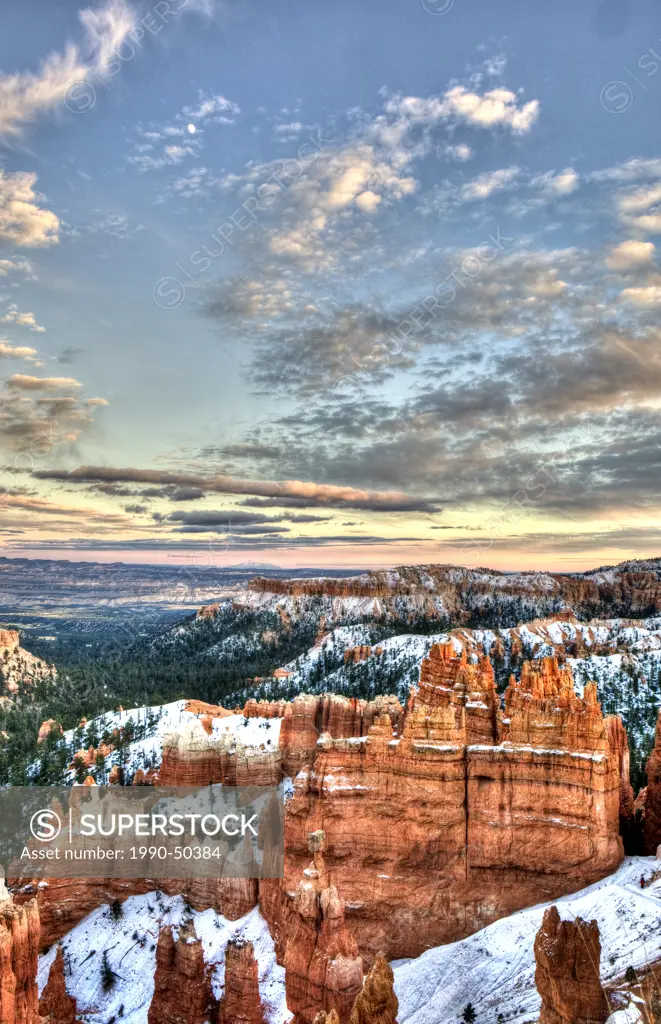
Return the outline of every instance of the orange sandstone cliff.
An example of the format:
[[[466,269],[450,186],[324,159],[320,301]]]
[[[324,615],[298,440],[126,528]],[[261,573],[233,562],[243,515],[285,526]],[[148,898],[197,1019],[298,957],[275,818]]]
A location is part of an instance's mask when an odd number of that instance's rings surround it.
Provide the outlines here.
[[[37,971],[40,929],[37,905],[34,899],[22,906],[16,905],[5,889],[4,881],[0,881],[0,1024],[40,1024],[36,977]]]
[[[655,744],[648,761],[647,766],[648,783],[645,798],[643,817],[644,839],[645,853],[654,854],[661,843],[661,711],[657,719],[655,739]]]
[[[298,881],[308,862],[308,834],[322,829],[326,837],[325,870],[345,902],[347,922],[369,963],[381,950],[389,957],[416,956],[429,947],[461,938],[496,919],[524,907],[581,888],[615,870],[624,855],[619,830],[622,749],[612,749],[612,732],[589,685],[582,699],[574,693],[570,670],[549,657],[523,669],[521,682],[510,682],[501,711],[488,658],[472,665],[450,645],[435,645],[422,667],[419,693],[412,698],[400,732],[387,712],[376,716],[366,734],[340,738],[323,731],[306,766],[299,771],[286,815],[285,877],[283,883],[260,883],[261,906],[276,934],[290,917]]]

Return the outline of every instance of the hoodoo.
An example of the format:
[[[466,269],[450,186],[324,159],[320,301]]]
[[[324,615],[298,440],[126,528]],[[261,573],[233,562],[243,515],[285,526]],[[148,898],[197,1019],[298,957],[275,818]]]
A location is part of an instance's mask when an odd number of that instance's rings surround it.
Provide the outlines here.
[[[609,1013],[608,1002],[600,981],[600,959],[601,949],[597,921],[586,922],[579,918],[567,921],[561,920],[556,906],[546,909],[541,927],[536,937],[534,948],[536,964],[535,980],[542,1002],[539,1024],[598,1024],[607,1020]]]

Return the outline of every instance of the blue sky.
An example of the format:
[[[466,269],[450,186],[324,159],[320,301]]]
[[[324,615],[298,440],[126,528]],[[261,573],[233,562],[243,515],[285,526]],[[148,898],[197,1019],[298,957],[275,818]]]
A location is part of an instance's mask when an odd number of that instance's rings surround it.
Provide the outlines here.
[[[661,92],[661,39],[651,3],[603,0],[582,6],[440,0],[373,3],[221,3],[214,0],[162,0],[151,5],[114,2],[96,7],[27,1],[4,12],[0,60],[0,420],[4,459],[2,539],[7,553],[138,560],[207,558],[221,564],[254,557],[284,564],[378,565],[426,561],[569,568],[659,552],[660,279],[656,237],[661,231],[661,155],[655,126]]]

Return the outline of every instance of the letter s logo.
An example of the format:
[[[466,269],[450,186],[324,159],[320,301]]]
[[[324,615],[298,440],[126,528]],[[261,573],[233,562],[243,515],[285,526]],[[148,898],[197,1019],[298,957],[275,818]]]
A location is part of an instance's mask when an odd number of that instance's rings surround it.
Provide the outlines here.
[[[30,821],[30,830],[34,838],[41,842],[50,842],[58,836],[61,830],[62,824],[60,819],[56,812],[49,809],[43,809],[34,813]]]

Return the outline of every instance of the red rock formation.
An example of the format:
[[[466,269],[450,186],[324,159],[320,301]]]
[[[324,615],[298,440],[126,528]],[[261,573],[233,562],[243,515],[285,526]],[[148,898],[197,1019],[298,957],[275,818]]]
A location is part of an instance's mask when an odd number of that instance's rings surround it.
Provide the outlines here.
[[[375,599],[375,616],[396,612],[395,598],[405,596],[415,599],[418,611],[438,619],[441,614],[433,599],[440,600],[444,611],[456,619],[463,618],[467,596],[500,600],[522,596],[552,609],[555,616],[586,618],[601,610],[608,615],[617,614],[626,616],[649,615],[661,610],[661,582],[657,573],[651,569],[616,568],[613,572],[593,574],[591,578],[552,573],[530,573],[504,574],[496,570],[484,569],[473,570],[451,565],[398,566],[395,570],[371,572],[348,578],[323,578],[286,580],[256,577],[250,581],[249,590],[257,594],[269,594],[275,597],[306,598],[312,597],[347,598],[363,597]]]
[[[656,723],[655,743],[647,763],[647,788],[644,811],[643,824],[645,853],[654,854],[661,843],[661,710]]]
[[[264,1014],[259,991],[258,968],[252,943],[238,939],[227,942],[225,961],[225,986],[223,996],[221,1000],[218,1019],[220,1024],[264,1024]]]
[[[169,895],[182,894],[194,909],[201,911],[211,908],[230,920],[238,920],[258,904],[258,884],[256,879],[234,878],[196,878],[188,880],[140,879],[98,879],[84,878],[72,879],[50,878],[46,886],[26,885],[14,895],[17,905],[26,905],[36,897],[41,925],[41,943],[43,949],[57,941],[93,910],[104,904],[110,904],[117,899],[123,901],[130,896],[142,894],[158,889]]]
[[[320,1009],[337,1011],[341,1024],[347,1024],[355,998],[362,987],[363,976],[362,961],[355,942],[344,922],[344,906],[335,886],[330,884],[323,861],[324,833],[316,832],[308,836],[308,847],[313,856],[313,861],[304,872],[304,876],[292,894],[281,893],[283,914],[275,935],[278,950],[286,971],[286,992],[288,1008],[293,1012],[295,1021],[312,1022]]]
[[[365,980],[362,990],[357,997],[351,1013],[350,1024],[397,1024],[398,1001],[394,991],[394,978],[392,969],[381,953],[376,959]]]
[[[210,980],[204,962],[201,940],[181,927],[176,942],[169,926],[160,931],[156,954],[156,968],[154,980],[154,992],[148,1015],[148,1024],[206,1024],[218,1005],[213,995]]]
[[[619,768],[620,788],[619,806],[620,832],[624,839],[626,849],[628,840],[633,841],[635,827],[635,805],[634,794],[630,779],[630,755],[627,734],[619,716],[609,716],[605,719],[608,730],[609,748],[617,758]]]
[[[38,911],[36,901],[32,900],[22,906],[16,904],[8,894],[2,880],[0,894],[0,1024],[40,1024],[36,978],[38,959],[40,928]]]
[[[569,921],[562,921],[556,907],[552,906],[546,910],[541,928],[537,934],[534,947],[536,963],[535,982],[543,1003],[538,1024],[598,1024],[607,1020],[610,1010],[600,979],[600,946],[599,929],[596,921],[586,922],[579,918]]]
[[[158,781],[161,786],[202,786],[214,783],[242,786],[277,786],[282,778],[282,760],[280,750],[275,747],[269,749],[263,744],[261,748],[247,747],[233,734],[228,731],[209,735],[200,719],[194,719],[181,731],[167,735],[164,741],[161,767],[158,773]]]
[[[436,648],[424,668],[424,693],[434,706],[422,705],[419,692],[408,710],[401,735],[395,735],[389,713],[376,717],[366,737],[336,738],[322,732],[308,767],[296,780],[295,793],[287,805],[284,894],[293,892],[306,861],[308,833],[323,828],[327,838],[326,864],[333,883],[345,898],[348,920],[362,953],[370,960],[382,949],[387,956],[416,956],[429,947],[461,938],[498,918],[527,906],[581,888],[615,870],[624,854],[618,832],[621,779],[620,752],[611,750],[608,726],[589,686],[584,699],[573,694],[569,672],[551,658],[536,670],[524,668],[522,683],[509,685],[504,712],[498,712],[489,660],[472,664],[449,649]],[[262,909],[275,930],[283,925],[282,900],[272,883],[259,886]]]
[[[16,651],[19,645],[19,634],[17,630],[0,629],[0,652],[8,651],[10,653]]]
[[[39,1011],[43,1018],[50,1024],[75,1024],[77,1011],[76,1000],[67,993],[64,972],[64,960],[61,946],[58,945],[56,956],[51,966],[48,980],[39,1001]]]
[[[272,702],[262,700],[258,701],[251,697],[245,704],[242,712],[244,717],[251,718],[257,717],[270,719],[284,717],[287,706],[287,702],[283,700]]]
[[[184,706],[184,710],[193,714],[200,716],[209,716],[213,718],[219,718],[231,716],[233,712],[219,705],[214,705],[201,701],[200,700],[187,700]]]
[[[48,719],[41,724],[38,733],[37,743],[40,744],[44,742],[50,734],[52,732],[56,732],[58,735],[62,735],[62,726],[55,719]]]
[[[371,645],[360,645],[353,648],[346,649],[344,653],[344,664],[351,662],[358,663],[369,659],[372,655],[379,656],[383,654],[383,649],[377,646],[373,651]]]
[[[487,657],[481,656],[476,663],[469,663],[465,647],[457,656],[453,642],[435,644],[421,666],[418,694],[414,702],[427,708],[440,708],[454,712],[455,722],[454,734],[457,741],[465,743],[494,742],[496,735],[496,721],[499,704],[492,665]]]
[[[217,602],[212,604],[200,607],[195,615],[198,620],[206,620],[204,619],[212,620],[216,618],[220,610],[220,606]]]

